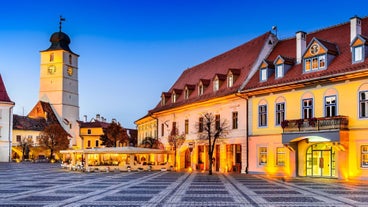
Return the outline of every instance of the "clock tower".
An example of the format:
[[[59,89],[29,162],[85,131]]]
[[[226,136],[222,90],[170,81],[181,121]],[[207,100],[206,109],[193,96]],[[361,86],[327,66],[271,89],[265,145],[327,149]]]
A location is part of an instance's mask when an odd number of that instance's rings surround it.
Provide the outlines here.
[[[52,34],[50,38],[51,46],[47,49],[40,52],[41,57],[40,70],[40,81],[39,100],[50,103],[61,124],[64,128],[72,137],[70,141],[70,146],[81,146],[81,141],[79,137],[79,128],[77,122],[79,119],[79,104],[78,81],[78,61],[79,55],[76,54],[69,49],[70,40],[69,36],[61,31],[61,21],[65,19],[60,18],[60,31]]]

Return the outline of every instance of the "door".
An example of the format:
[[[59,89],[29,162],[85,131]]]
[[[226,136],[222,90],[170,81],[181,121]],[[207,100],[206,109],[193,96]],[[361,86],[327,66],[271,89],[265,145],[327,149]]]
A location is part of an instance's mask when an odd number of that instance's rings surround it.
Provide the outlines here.
[[[334,169],[334,153],[333,149],[329,146],[324,146],[320,144],[321,145],[316,145],[312,146],[307,150],[306,169],[306,176],[325,177],[330,177],[335,176]]]

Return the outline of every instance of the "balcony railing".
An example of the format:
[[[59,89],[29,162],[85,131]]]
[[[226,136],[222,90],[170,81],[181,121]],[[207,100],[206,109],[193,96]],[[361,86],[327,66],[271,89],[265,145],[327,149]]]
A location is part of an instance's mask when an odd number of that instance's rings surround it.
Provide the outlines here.
[[[281,125],[284,133],[293,132],[307,132],[314,131],[335,130],[341,130],[348,129],[348,117],[346,116],[337,116],[333,117],[328,117],[314,118],[306,119],[286,120],[281,123]]]

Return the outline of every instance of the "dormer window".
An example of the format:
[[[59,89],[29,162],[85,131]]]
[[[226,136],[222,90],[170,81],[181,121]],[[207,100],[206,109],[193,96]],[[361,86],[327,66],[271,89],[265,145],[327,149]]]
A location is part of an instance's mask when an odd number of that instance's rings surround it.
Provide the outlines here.
[[[233,87],[234,84],[238,77],[239,77],[240,73],[240,69],[238,69],[232,68],[228,70],[227,75],[227,79],[226,77],[227,83],[227,87],[229,88]]]
[[[176,103],[177,98],[177,94],[173,93],[172,96],[172,103]]]
[[[198,94],[199,96],[203,95],[204,91],[204,87],[202,83],[201,82],[198,86]]]
[[[261,69],[260,74],[260,79],[262,82],[267,80],[267,68],[263,68],[265,69]]]
[[[167,100],[171,100],[169,99],[171,95],[172,94],[165,92],[163,92],[161,96],[161,106],[165,106],[167,102]]]
[[[219,79],[216,78],[213,83],[213,91],[218,91],[219,89]]]
[[[359,35],[355,38],[354,38],[351,44],[352,52],[352,62],[355,63],[359,63],[364,61],[368,52],[368,38]]]
[[[333,43],[317,39],[318,38],[313,38],[311,42],[303,56],[304,62],[304,72],[310,72],[327,69],[328,65],[328,61],[332,61],[337,54],[338,56],[338,50],[337,46]]]
[[[210,82],[210,80],[206,79],[201,79],[198,85],[198,96],[199,96],[203,95],[205,90],[209,84]]]
[[[228,88],[232,87],[234,82],[234,78],[232,74],[230,74],[229,76],[228,74],[227,81],[227,86]]]
[[[281,65],[277,65],[276,68],[276,74],[275,72],[276,77],[274,78],[280,78],[284,76],[283,67],[283,65],[279,64]]]
[[[189,99],[189,97],[192,92],[195,88],[195,85],[193,85],[187,84],[184,89],[184,99]]]

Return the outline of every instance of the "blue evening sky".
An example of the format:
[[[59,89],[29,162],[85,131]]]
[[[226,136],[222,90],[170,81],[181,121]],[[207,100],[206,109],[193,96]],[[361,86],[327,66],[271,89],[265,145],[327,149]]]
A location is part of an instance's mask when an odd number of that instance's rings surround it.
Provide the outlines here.
[[[98,113],[109,120],[116,118],[124,127],[135,128],[134,121],[142,117],[160,101],[161,92],[167,91],[185,69],[192,67],[244,43],[270,30],[272,26],[277,25],[279,39],[293,37],[297,31],[311,32],[326,27],[346,22],[355,15],[362,17],[368,16],[368,0],[335,1],[331,0],[288,1],[204,0],[185,0],[181,1],[169,0],[90,0],[86,1],[78,0],[49,1],[41,0],[0,0],[0,71],[11,99],[15,102],[14,114],[27,115],[38,100],[40,61],[40,51],[47,49],[50,45],[49,39],[52,33],[58,31],[59,15],[66,18],[62,29],[71,39],[70,49],[79,55],[79,90],[80,120],[86,114],[89,120]]]

